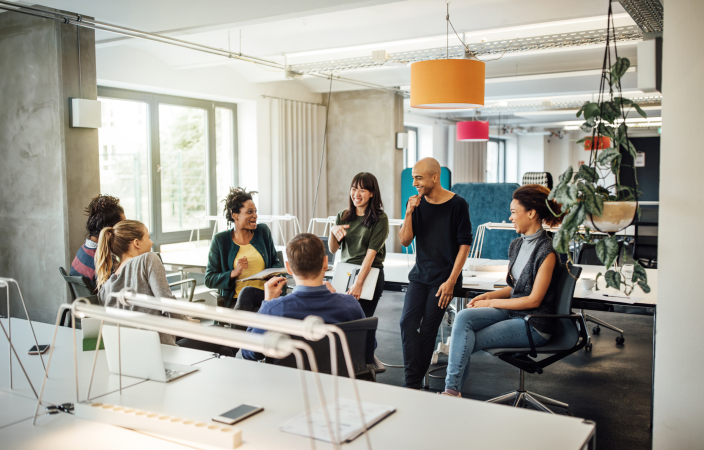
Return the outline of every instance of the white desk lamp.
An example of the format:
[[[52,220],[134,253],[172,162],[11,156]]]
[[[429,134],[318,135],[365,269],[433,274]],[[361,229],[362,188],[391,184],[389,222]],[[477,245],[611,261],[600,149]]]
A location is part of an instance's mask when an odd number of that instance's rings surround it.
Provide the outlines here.
[[[60,318],[63,310],[70,309],[72,316],[74,343],[74,366],[76,381],[76,398],[79,403],[77,360],[75,341],[75,317],[101,319],[101,332],[104,321],[119,325],[123,325],[180,336],[226,346],[235,346],[264,354],[276,358],[282,358],[294,353],[301,375],[302,387],[306,414],[309,419],[309,427],[311,446],[315,448],[307,389],[301,349],[310,348],[305,342],[295,341],[282,334],[270,331],[262,335],[217,327],[205,327],[193,322],[126,310],[91,305],[86,298],[78,298],[71,304],[64,304],[60,306],[48,361],[33,420],[35,426],[53,354]],[[100,344],[100,333],[96,347],[96,354]],[[329,431],[332,437],[332,427],[328,419]]]
[[[327,336],[330,344],[331,366],[334,383],[334,394],[337,416],[337,444],[341,444],[340,439],[340,424],[338,402],[339,397],[338,393],[337,358],[335,334],[340,340],[349,376],[352,384],[359,410],[364,433],[369,449],[371,445],[361,403],[361,398],[354,374],[354,370],[346,336],[340,328],[334,325],[325,324],[322,318],[315,316],[309,316],[302,320],[273,316],[197,303],[193,303],[175,300],[170,298],[154,297],[125,290],[111,295],[125,307],[136,306],[205,318],[213,320],[267,330],[301,337],[315,342]],[[319,395],[323,404],[323,413],[327,414],[322,388],[319,382],[314,354],[307,344],[304,349],[307,353],[311,368],[314,373],[319,391]]]

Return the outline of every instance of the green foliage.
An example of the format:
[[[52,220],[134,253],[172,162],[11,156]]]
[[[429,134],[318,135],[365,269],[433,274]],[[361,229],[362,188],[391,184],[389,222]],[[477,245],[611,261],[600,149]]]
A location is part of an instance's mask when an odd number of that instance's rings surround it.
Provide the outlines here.
[[[609,236],[609,237],[599,240],[596,245],[596,251],[597,255],[604,266],[608,268],[613,266],[614,262],[618,256],[619,251],[619,247],[618,242],[615,236]]]
[[[620,291],[621,279],[621,274],[613,270],[608,270],[604,276],[608,287],[612,287]]]
[[[616,62],[611,68],[609,83],[612,86],[618,83],[621,78],[626,72],[630,66],[630,62],[627,58],[623,58],[619,57]]]

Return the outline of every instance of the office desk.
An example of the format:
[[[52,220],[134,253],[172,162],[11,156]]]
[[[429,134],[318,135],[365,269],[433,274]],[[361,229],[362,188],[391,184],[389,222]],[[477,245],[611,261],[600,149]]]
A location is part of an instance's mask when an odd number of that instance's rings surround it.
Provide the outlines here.
[[[551,415],[538,412],[464,399],[458,399],[369,382],[358,382],[363,401],[394,406],[398,411],[369,431],[372,444],[377,449],[405,448],[410,449],[423,449],[441,446],[455,448],[471,440],[473,446],[490,449],[520,448],[531,449],[580,449],[593,442],[595,426],[573,417]],[[209,359],[209,353],[176,348],[173,355],[181,363],[197,359],[201,370],[169,383],[139,380],[119,392],[105,393],[97,401],[159,412],[164,414],[209,422],[213,416],[228,410],[241,403],[264,405],[265,411],[236,425],[243,431],[243,448],[310,448],[308,439],[279,431],[279,426],[287,420],[303,412],[299,373],[292,369],[231,358]],[[192,447],[96,422],[83,421],[66,414],[40,415],[36,427],[32,427],[33,401],[14,393],[0,392],[0,441],[3,447],[17,449],[57,448],[94,449],[150,448],[154,450]],[[61,386],[53,392],[61,403],[75,401],[75,391],[60,379],[50,379],[47,388],[58,381]],[[340,379],[340,392],[344,398],[353,398],[349,380]],[[72,356],[59,358],[56,352],[53,367],[72,366]],[[13,335],[13,343],[22,349],[29,344],[29,339]],[[365,438],[359,438],[344,448],[366,448]],[[327,395],[331,395],[332,376],[322,375]],[[61,342],[57,337],[57,351],[66,345],[66,333],[62,332]],[[96,369],[96,383],[101,378],[117,378],[104,372],[99,377]],[[314,405],[319,402],[310,384],[311,399]],[[34,324],[43,334],[49,325]],[[15,318],[12,325],[18,329],[23,321]],[[326,444],[317,441],[318,447],[329,448]]]
[[[76,402],[76,387],[74,365],[73,338],[72,327],[59,327],[54,352],[42,401],[45,406],[67,402]],[[12,323],[12,341],[38,395],[41,388],[44,370],[38,355],[26,355],[30,347],[34,345],[30,329],[26,320],[13,318]],[[28,399],[36,406],[36,398],[19,365],[13,357],[13,384],[14,389],[10,390],[8,363],[9,345],[0,332],[0,369],[0,391]],[[91,391],[91,399],[120,389],[119,376],[109,372],[104,350],[100,350],[96,364],[95,374]],[[79,387],[81,400],[86,398],[94,354],[93,351],[82,352],[82,337],[81,330],[76,330]],[[165,360],[179,364],[190,365],[212,358],[212,354],[191,349],[162,345],[162,353]],[[42,344],[50,344],[55,326],[38,322],[33,322],[38,342]],[[144,380],[132,377],[122,376],[122,389],[144,381]],[[48,364],[49,354],[48,350],[44,355],[44,363]],[[8,319],[1,319],[6,330]]]

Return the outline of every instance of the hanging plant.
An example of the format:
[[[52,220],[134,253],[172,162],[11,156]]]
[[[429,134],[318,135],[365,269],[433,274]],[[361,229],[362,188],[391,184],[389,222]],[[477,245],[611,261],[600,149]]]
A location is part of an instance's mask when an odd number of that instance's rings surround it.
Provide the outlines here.
[[[607,36],[598,100],[594,102],[586,101],[576,115],[585,119],[581,130],[592,135],[576,142],[581,145],[587,145],[590,152],[589,164],[582,164],[576,172],[571,166],[559,177],[559,182],[550,194],[549,199],[561,204],[565,215],[561,227],[554,235],[553,244],[556,251],[568,255],[569,262],[573,262],[569,244],[596,243],[596,254],[606,269],[605,278],[607,286],[621,290],[629,295],[637,285],[645,292],[650,292],[645,269],[635,260],[633,275],[625,276],[620,268],[613,268],[620,249],[615,233],[630,225],[638,212],[638,192],[634,189],[620,184],[620,171],[622,167],[630,167],[637,184],[635,167],[623,165],[621,149],[630,154],[635,162],[636,150],[628,138],[628,127],[625,121],[629,113],[634,111],[644,118],[648,116],[634,101],[621,97],[621,79],[631,65],[629,59],[619,57],[615,43],[615,33],[611,5],[609,1]],[[608,233],[607,237],[599,239],[593,235],[594,231]],[[606,181],[612,173],[616,182],[608,186]],[[610,44],[612,39],[615,61],[612,65]],[[597,279],[603,274],[599,273]]]

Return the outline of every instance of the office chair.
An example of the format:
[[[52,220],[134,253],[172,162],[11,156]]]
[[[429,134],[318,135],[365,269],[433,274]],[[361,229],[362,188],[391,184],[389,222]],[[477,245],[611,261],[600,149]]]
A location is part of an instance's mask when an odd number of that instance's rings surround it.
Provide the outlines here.
[[[586,314],[583,309],[579,309],[579,314],[583,316],[586,322],[591,322],[596,324],[596,326],[592,328],[592,333],[596,335],[600,334],[601,326],[613,330],[621,335],[615,339],[617,344],[622,344],[625,342],[624,331],[619,328],[612,325],[589,314]],[[602,265],[596,253],[596,245],[594,244],[583,243],[580,248],[577,258],[577,264],[592,265]],[[585,346],[585,351],[591,351],[592,347],[591,338]],[[623,242],[619,241],[619,254],[621,254],[623,247]]]
[[[378,324],[378,317],[372,317],[336,324],[346,335],[355,374],[355,378],[376,381],[376,367],[374,363],[374,355],[375,335]],[[332,373],[329,342],[327,337],[317,341],[309,341],[297,336],[292,336],[293,339],[303,340],[311,346],[314,352],[319,372],[328,374]],[[340,341],[336,338],[338,374],[347,377],[348,373]],[[286,367],[297,368],[296,361],[294,355],[281,359],[266,358],[265,362]],[[310,370],[309,360],[304,352],[303,358],[306,370]]]
[[[552,319],[556,321],[556,327],[548,343],[543,346],[535,347],[529,331],[528,335],[530,346],[525,348],[503,348],[485,349],[486,352],[518,368],[520,372],[519,386],[517,390],[486,401],[493,403],[501,403],[512,401],[513,407],[525,407],[529,404],[541,411],[555,414],[545,404],[564,408],[569,415],[569,405],[565,403],[525,390],[524,383],[525,372],[542,374],[544,368],[583,348],[588,341],[585,319],[579,314],[571,313],[571,305],[576,282],[581,273],[582,269],[575,266],[568,267],[561,264],[554,275],[558,277],[557,286],[557,295],[556,314],[539,314],[529,315],[524,318],[527,330],[531,319],[535,317]],[[536,360],[538,355],[551,355],[541,360]]]
[[[551,190],[553,186],[553,179],[551,173],[545,172],[527,172],[523,175],[521,185],[534,184],[538,184],[546,187]]]
[[[59,267],[60,274],[67,283],[73,301],[80,297],[86,297],[93,305],[99,305],[99,301],[92,284],[92,281],[86,277],[82,276],[70,276],[63,267]],[[64,325],[64,322],[67,317],[70,310],[67,309],[63,311],[60,323],[61,326],[71,326],[68,324]]]
[[[657,269],[658,226],[658,209],[642,208],[640,217],[634,224],[635,228],[635,232],[633,250],[633,258],[646,268]]]

